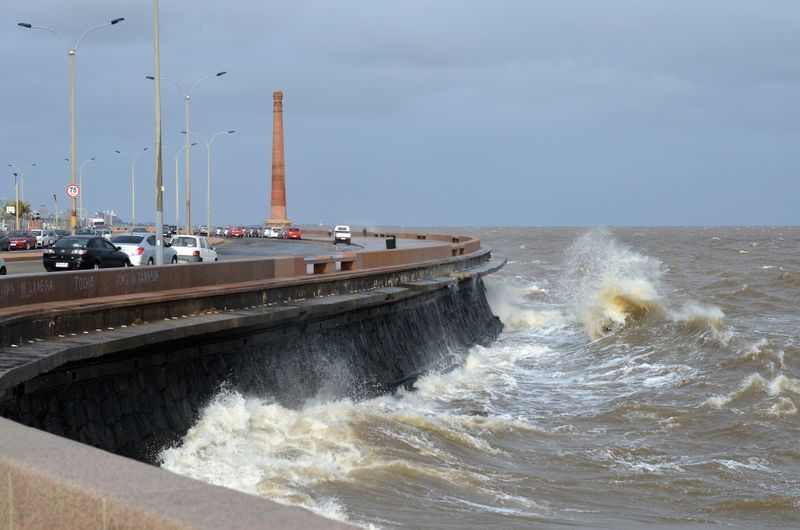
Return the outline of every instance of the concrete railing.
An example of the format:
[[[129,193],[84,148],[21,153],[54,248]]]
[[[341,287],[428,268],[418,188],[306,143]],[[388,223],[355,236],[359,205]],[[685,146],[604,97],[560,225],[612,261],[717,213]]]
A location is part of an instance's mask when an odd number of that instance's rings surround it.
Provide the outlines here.
[[[194,264],[157,267],[81,271],[73,274],[46,274],[7,276],[0,279],[0,322],[3,317],[3,309],[45,303],[94,299],[101,297],[120,296],[161,291],[190,290],[208,286],[269,280],[286,280],[314,275],[366,271],[374,269],[406,266],[473,254],[480,250],[480,241],[469,236],[425,235],[424,238],[435,243],[419,247],[364,251],[332,256],[320,256],[310,259],[299,256],[252,259],[253,260],[209,263],[201,266]],[[420,238],[417,234],[394,234],[399,240]],[[306,234],[324,236],[328,232],[308,230]]]

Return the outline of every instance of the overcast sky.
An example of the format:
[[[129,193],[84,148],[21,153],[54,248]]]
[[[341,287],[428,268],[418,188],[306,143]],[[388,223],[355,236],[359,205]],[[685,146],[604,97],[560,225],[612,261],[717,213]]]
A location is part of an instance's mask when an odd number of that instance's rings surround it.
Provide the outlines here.
[[[161,74],[187,86],[222,69],[228,74],[196,86],[191,101],[191,129],[207,136],[233,128],[236,134],[217,136],[212,149],[212,224],[259,223],[269,217],[273,89],[283,90],[288,212],[294,223],[372,225],[797,225],[800,220],[800,0],[426,0],[303,1],[239,0],[207,2],[161,0]],[[151,147],[136,163],[137,220],[155,219],[153,84],[144,78],[153,72],[152,2],[148,0],[8,0],[0,3],[0,45],[3,49],[2,122],[0,197],[14,197],[13,176],[4,164],[39,164],[25,172],[25,200],[52,208],[53,193],[66,206],[65,186],[69,183],[69,77],[67,49],[88,28],[122,16],[125,22],[90,33],[80,44],[76,61],[77,161],[98,158],[84,167],[84,207],[115,210],[125,220],[131,215],[130,157],[113,153]],[[175,223],[175,149],[183,145],[183,97],[173,85],[162,83],[165,193],[165,223]],[[206,219],[206,151],[200,138],[192,153],[192,222],[197,225]],[[21,21],[53,28],[66,37],[63,43],[51,33],[17,27]],[[185,167],[180,161],[180,222],[185,222]]]

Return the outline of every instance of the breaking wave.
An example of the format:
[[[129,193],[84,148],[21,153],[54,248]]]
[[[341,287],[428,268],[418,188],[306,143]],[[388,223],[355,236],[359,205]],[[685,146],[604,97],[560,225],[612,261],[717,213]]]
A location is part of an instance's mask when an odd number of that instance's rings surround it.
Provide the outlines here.
[[[567,250],[567,270],[562,282],[565,296],[570,303],[573,314],[581,320],[589,336],[594,340],[618,332],[629,324],[653,316],[664,315],[664,305],[658,290],[662,274],[660,261],[635,252],[617,242],[607,230],[599,229],[590,232],[581,237]]]
[[[724,396],[713,396],[706,401],[706,404],[716,408],[720,408],[730,403],[742,400],[749,397],[766,394],[767,396],[776,397],[786,394],[800,395],[800,380],[788,377],[784,375],[779,375],[770,381],[758,374],[754,374],[747,377],[736,391]],[[787,404],[785,403],[779,407],[783,410],[787,409]]]
[[[476,346],[461,366],[447,373],[432,373],[420,379],[415,390],[363,401],[312,402],[297,410],[286,408],[269,399],[245,396],[237,392],[223,391],[202,411],[199,420],[177,447],[163,449],[159,459],[165,469],[214,484],[261,496],[284,504],[304,507],[328,518],[351,522],[342,502],[334,492],[376,481],[388,483],[400,477],[407,483],[447,484],[449,488],[481,492],[493,498],[506,494],[492,486],[489,477],[462,464],[459,455],[478,455],[482,458],[507,459],[506,452],[486,440],[501,436],[529,436],[547,433],[519,419],[494,415],[487,408],[459,410],[451,406],[459,401],[484,402],[481,393],[515,389],[516,381],[506,372],[515,359],[506,352],[492,352]]]

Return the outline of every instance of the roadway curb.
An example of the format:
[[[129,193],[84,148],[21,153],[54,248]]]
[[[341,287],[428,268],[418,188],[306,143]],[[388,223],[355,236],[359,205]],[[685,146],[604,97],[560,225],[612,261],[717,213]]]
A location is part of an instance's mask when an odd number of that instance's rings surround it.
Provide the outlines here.
[[[43,251],[30,251],[22,253],[18,253],[9,251],[7,252],[0,253],[0,257],[2,257],[6,262],[21,261],[27,261],[42,260]]]

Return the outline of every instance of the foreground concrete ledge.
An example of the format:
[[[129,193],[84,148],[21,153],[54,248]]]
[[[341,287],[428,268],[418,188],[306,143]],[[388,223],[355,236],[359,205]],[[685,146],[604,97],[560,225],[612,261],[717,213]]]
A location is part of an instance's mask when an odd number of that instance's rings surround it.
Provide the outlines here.
[[[0,528],[26,529],[37,528],[85,528],[95,529],[118,528],[179,529],[256,529],[271,528],[292,529],[353,528],[348,525],[320,517],[304,509],[284,506],[258,497],[211,485],[59,437],[0,418]]]

